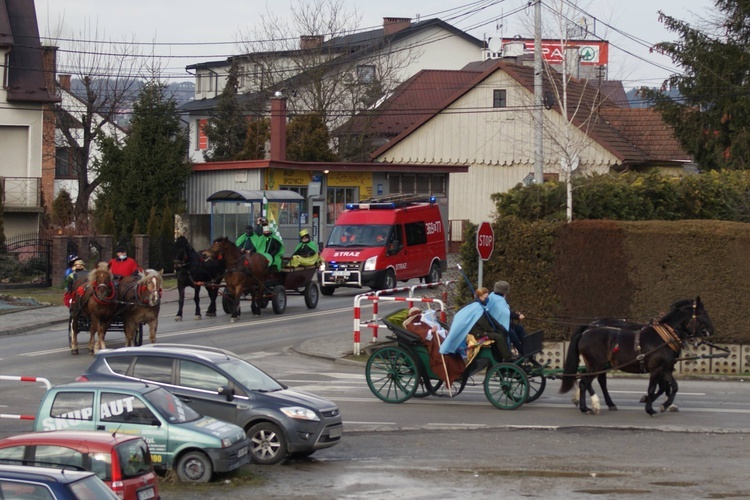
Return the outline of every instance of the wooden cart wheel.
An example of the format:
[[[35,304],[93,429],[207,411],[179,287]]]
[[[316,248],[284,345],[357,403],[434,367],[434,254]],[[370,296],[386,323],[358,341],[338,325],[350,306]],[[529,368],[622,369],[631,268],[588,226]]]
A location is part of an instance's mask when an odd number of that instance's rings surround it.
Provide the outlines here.
[[[227,286],[226,288],[225,286],[221,294],[222,300],[222,305],[223,309],[226,314],[232,314],[233,310],[234,300],[231,294],[229,294]]]
[[[500,409],[515,409],[522,405],[528,397],[529,393],[529,384],[526,376],[522,369],[515,365],[507,363],[498,363],[489,368],[486,375],[484,383],[485,394],[488,400],[496,407]]]
[[[319,286],[317,282],[310,280],[306,285],[304,291],[304,295],[305,303],[308,309],[315,309],[318,304],[320,293]]]
[[[274,313],[281,314],[285,311],[287,303],[286,291],[284,285],[276,285],[273,289],[271,302]]]
[[[522,366],[527,376],[529,387],[529,394],[525,402],[530,403],[538,399],[542,394],[546,386],[546,377],[543,372],[543,366],[537,361],[533,359],[529,359],[523,363]]]
[[[415,361],[411,355],[403,348],[392,346],[378,348],[370,357],[366,365],[366,377],[368,385],[373,394],[383,401],[390,403],[401,403],[411,398],[415,393],[419,385],[420,377],[418,373]]]

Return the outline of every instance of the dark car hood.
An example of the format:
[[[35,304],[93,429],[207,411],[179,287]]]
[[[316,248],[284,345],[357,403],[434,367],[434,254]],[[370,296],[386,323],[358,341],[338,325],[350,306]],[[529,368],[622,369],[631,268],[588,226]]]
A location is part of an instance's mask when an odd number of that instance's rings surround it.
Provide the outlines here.
[[[338,407],[335,403],[327,399],[302,391],[291,389],[283,389],[285,390],[261,393],[256,393],[259,397],[268,398],[278,404],[284,406],[292,405],[308,407],[320,411],[331,410]]]

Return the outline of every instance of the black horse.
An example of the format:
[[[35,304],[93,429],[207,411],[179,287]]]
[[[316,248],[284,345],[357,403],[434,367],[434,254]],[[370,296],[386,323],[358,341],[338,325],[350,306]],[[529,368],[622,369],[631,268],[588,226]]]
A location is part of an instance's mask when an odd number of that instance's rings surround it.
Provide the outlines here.
[[[174,268],[176,272],[179,297],[178,308],[175,320],[182,321],[185,287],[191,287],[194,291],[194,299],[196,308],[195,319],[201,319],[200,298],[200,289],[203,284],[211,301],[206,313],[207,318],[216,316],[216,302],[219,286],[212,286],[220,283],[225,272],[225,263],[220,260],[205,261],[200,253],[193,249],[185,236],[180,236],[175,242],[173,249]]]
[[[586,391],[593,393],[592,381],[610,368],[630,373],[650,373],[650,380],[645,401],[647,414],[654,415],[653,402],[662,391],[667,391],[668,398],[663,407],[669,409],[677,393],[677,384],[672,373],[683,346],[687,342],[713,333],[713,325],[699,297],[695,301],[687,300],[675,303],[670,311],[660,319],[640,328],[627,328],[612,326],[599,326],[581,329],[573,336],[566,356],[561,393],[565,393],[574,388],[579,356],[583,357],[587,370],[581,377],[579,387],[579,409],[586,414],[593,411],[586,406],[585,397]]]

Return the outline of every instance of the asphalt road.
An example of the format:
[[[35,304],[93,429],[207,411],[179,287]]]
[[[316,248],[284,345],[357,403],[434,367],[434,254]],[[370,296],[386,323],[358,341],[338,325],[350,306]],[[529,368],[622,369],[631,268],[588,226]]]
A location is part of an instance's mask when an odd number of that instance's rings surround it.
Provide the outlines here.
[[[608,384],[620,411],[584,416],[570,404],[570,395],[558,395],[559,381],[550,380],[540,400],[513,411],[497,410],[485,399],[480,378],[457,397],[414,399],[395,406],[376,399],[367,386],[363,366],[301,355],[293,348],[306,340],[327,337],[351,345],[351,308],[355,290],[321,298],[318,310],[307,311],[301,297],[290,296],[287,312],[279,316],[267,311],[261,318],[245,317],[233,325],[223,313],[213,319],[172,321],[177,304],[163,304],[158,342],[194,343],[231,349],[287,384],[333,399],[342,409],[346,435],[341,445],[316,453],[312,459],[273,467],[249,467],[266,481],[262,485],[244,489],[218,482],[199,489],[178,486],[168,490],[164,498],[213,498],[261,496],[269,498],[412,498],[552,496],[556,498],[579,498],[588,494],[606,498],[620,498],[624,495],[660,494],[678,498],[743,496],[750,484],[747,474],[750,399],[745,380],[681,380],[677,402],[682,411],[649,418],[638,401],[647,384],[642,378],[614,379]],[[3,374],[41,376],[59,384],[76,378],[91,362],[88,355],[70,356],[63,326],[3,338],[0,362]],[[0,382],[0,413],[33,413],[44,390],[39,385]],[[30,430],[29,422],[0,419],[0,436]],[[122,344],[121,333],[108,338],[111,348]]]

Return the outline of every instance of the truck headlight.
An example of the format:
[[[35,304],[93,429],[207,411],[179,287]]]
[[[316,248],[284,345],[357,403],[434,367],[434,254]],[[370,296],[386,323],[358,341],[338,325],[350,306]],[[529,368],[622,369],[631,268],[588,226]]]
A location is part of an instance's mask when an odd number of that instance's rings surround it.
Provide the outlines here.
[[[319,421],[319,418],[315,412],[307,408],[297,406],[295,407],[289,407],[281,408],[281,411],[286,415],[291,418],[303,420],[315,421]]]
[[[366,271],[372,271],[376,270],[377,255],[369,258],[365,261],[363,270]]]

